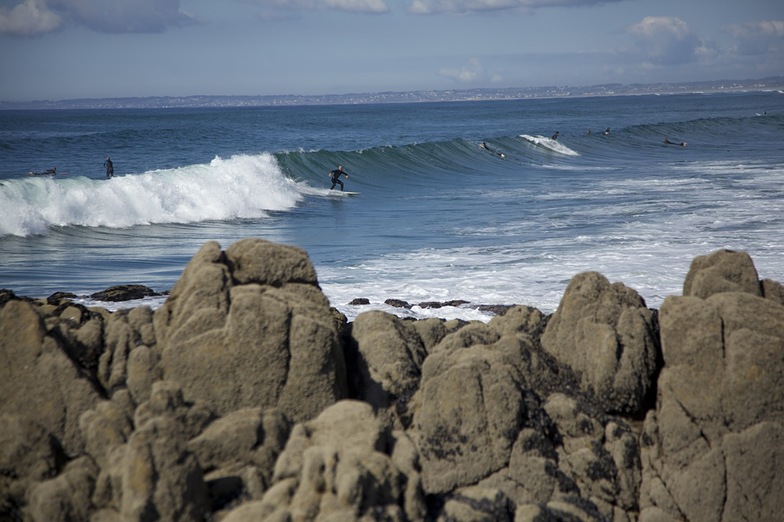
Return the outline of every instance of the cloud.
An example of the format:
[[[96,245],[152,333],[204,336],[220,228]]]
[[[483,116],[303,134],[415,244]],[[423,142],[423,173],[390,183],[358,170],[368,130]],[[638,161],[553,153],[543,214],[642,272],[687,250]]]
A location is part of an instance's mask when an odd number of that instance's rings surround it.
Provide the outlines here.
[[[0,34],[8,34],[20,36],[32,36],[50,32],[55,30],[60,26],[62,21],[60,16],[48,8],[44,0],[26,0],[10,8],[0,7]]]
[[[736,53],[743,55],[760,55],[764,54],[784,52],[784,21],[771,20],[741,25],[733,25],[729,26],[724,29],[737,39]]]
[[[676,17],[664,17],[648,16],[638,23],[629,27],[628,31],[635,39],[637,46],[644,54],[646,61],[654,65],[674,65],[688,63],[694,60],[697,52],[701,47],[700,40],[689,28],[686,22]]]
[[[151,33],[162,32],[171,27],[186,25],[195,22],[194,18],[182,11],[180,7],[180,0],[24,0],[9,8],[0,8],[0,33],[19,35],[40,35],[56,30],[67,22],[76,25],[84,26],[98,32],[115,33]]]
[[[464,84],[474,82],[484,78],[485,76],[485,69],[481,62],[478,58],[471,58],[465,66],[458,68],[443,68],[438,72],[441,76],[449,78]]]
[[[384,0],[243,0],[246,3],[257,5],[263,8],[263,15],[265,18],[270,17],[270,13],[289,11],[300,11],[335,10],[347,12],[369,14],[381,14],[389,12],[390,8]]]
[[[552,7],[586,7],[613,2],[617,2],[625,0],[409,0],[408,11],[414,14],[429,14],[450,13],[461,14],[473,12],[482,12],[517,9],[515,10],[531,11],[536,9]]]

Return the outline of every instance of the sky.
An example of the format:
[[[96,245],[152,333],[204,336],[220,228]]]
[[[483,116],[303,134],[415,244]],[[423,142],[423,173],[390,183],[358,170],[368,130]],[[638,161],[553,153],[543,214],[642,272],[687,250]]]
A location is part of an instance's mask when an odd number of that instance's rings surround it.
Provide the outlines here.
[[[0,101],[20,101],[128,97],[216,95],[311,95],[481,88],[564,86],[755,79],[784,75],[784,0],[0,0]]]

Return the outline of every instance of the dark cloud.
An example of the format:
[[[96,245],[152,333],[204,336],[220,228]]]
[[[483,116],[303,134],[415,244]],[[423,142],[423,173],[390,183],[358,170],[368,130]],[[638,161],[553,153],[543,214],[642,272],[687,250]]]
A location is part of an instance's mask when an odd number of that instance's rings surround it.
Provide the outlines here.
[[[5,1],[6,6],[0,6],[0,33],[29,36],[44,34],[58,29],[68,23],[87,27],[96,31],[110,33],[151,33],[162,32],[171,27],[186,25],[196,22],[193,17],[182,11],[179,0],[23,0],[19,1]]]

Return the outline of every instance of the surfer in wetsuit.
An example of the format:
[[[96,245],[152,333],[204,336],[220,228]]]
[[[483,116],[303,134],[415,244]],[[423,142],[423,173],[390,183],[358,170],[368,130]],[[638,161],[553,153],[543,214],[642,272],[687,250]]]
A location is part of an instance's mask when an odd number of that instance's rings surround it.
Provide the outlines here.
[[[678,145],[682,147],[686,147],[687,145],[687,143],[685,141],[680,143],[672,142],[666,137],[665,136],[664,143],[664,144],[669,145]]]
[[[29,172],[28,175],[33,176],[55,176],[56,174],[56,167],[54,167],[42,172]]]
[[[553,141],[557,140],[560,133],[559,131],[556,131],[554,135],[553,134],[551,138]]]
[[[485,142],[480,142],[480,147],[499,156],[501,158],[505,158],[505,155],[502,153],[500,153],[489,148]]]
[[[344,189],[344,183],[340,180],[340,176],[344,174],[347,179],[349,177],[347,173],[343,171],[343,166],[339,165],[337,169],[329,172],[329,176],[331,177],[332,185],[330,188],[330,190],[334,189],[336,185],[340,185],[341,191],[345,190]]]
[[[112,160],[107,155],[107,157],[104,163],[104,167],[106,168],[106,175],[107,179],[113,177],[114,172]]]

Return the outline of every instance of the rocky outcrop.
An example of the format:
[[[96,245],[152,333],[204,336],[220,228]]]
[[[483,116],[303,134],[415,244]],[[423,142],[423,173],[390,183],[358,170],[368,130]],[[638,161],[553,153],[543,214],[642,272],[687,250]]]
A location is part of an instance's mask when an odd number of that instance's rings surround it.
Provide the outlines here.
[[[644,474],[642,484],[643,520],[775,520],[784,509],[784,499],[776,492],[784,490],[784,478],[780,471],[784,443],[784,306],[761,297],[760,286],[752,281],[756,271],[746,255],[723,251],[694,261],[688,276],[690,295],[667,297],[661,308],[661,330],[664,364],[658,383],[659,395],[655,410],[648,413],[643,436]]]
[[[203,400],[222,415],[240,407],[282,408],[292,420],[303,420],[315,416],[327,406],[347,396],[344,358],[328,302],[318,287],[315,271],[305,252],[299,249],[258,240],[241,240],[223,252],[217,243],[207,243],[187,266],[166,302],[155,313],[155,328],[164,378],[182,383],[184,395],[190,400]]]
[[[779,492],[784,486],[780,465],[784,457],[784,290],[775,280],[760,281],[748,255],[723,250],[694,260],[681,295],[668,297],[657,314],[632,290],[595,273],[576,274],[552,317],[528,306],[507,307],[488,323],[432,319],[414,321],[377,311],[362,313],[351,323],[328,305],[304,251],[251,238],[222,249],[209,242],[193,257],[165,304],[154,312],[145,306],[117,312],[79,306],[66,299],[35,300],[0,291],[0,417],[0,519],[37,521],[260,520],[425,520],[496,521],[574,520],[595,521],[774,520],[784,508]]]
[[[580,373],[582,385],[593,392],[608,411],[626,414],[639,415],[651,391],[659,354],[656,318],[655,313],[647,308],[643,299],[633,290],[620,283],[611,284],[601,273],[590,272],[576,275],[568,286],[558,309],[550,320],[542,337],[542,346],[550,353]]]

